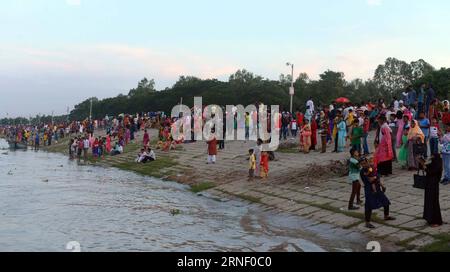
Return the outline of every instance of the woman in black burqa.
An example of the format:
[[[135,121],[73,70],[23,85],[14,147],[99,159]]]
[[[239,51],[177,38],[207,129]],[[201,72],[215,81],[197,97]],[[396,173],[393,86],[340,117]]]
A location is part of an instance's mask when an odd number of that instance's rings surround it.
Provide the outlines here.
[[[431,163],[425,164],[425,160],[419,160],[421,169],[423,169],[426,173],[425,197],[424,204],[424,212],[423,217],[431,227],[437,227],[443,225],[439,200],[439,184],[442,176],[443,168],[442,157],[438,154],[434,154],[431,159]]]

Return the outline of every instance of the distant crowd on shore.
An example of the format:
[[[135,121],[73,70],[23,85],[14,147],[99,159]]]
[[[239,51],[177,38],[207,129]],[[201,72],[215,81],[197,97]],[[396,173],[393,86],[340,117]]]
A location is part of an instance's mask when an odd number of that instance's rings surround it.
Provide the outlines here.
[[[298,150],[306,154],[316,150],[324,154],[331,145],[333,153],[350,151],[349,168],[349,181],[352,186],[352,190],[348,208],[353,211],[363,204],[360,195],[361,188],[364,187],[366,199],[365,208],[367,227],[373,227],[370,223],[372,210],[384,207],[386,220],[394,220],[389,215],[389,201],[385,195],[386,188],[380,178],[393,174],[393,162],[398,162],[405,169],[412,171],[424,170],[427,174],[426,212],[424,216],[431,225],[442,225],[439,204],[439,181],[444,185],[450,184],[450,106],[447,100],[439,101],[432,86],[424,84],[416,91],[410,85],[402,94],[401,100],[396,97],[388,103],[383,99],[373,102],[352,103],[347,98],[338,98],[329,105],[315,106],[314,98],[310,97],[306,103],[304,112],[298,110],[292,113],[282,110],[276,117],[268,113],[267,126],[270,130],[272,121],[276,119],[274,128],[279,132],[280,140],[298,139]],[[52,124],[5,126],[0,127],[0,132],[13,142],[28,144],[38,151],[40,145],[50,146],[61,138],[70,137],[68,147],[70,158],[87,161],[90,157],[95,160],[124,153],[129,144],[134,144],[140,150],[135,159],[136,163],[145,163],[157,160],[154,149],[159,149],[166,152],[177,149],[179,145],[195,141],[195,139],[187,141],[183,134],[174,140],[172,129],[179,119],[167,116],[163,111],[158,113],[123,114],[98,120],[89,119],[58,124]],[[249,150],[249,180],[256,178],[267,179],[269,175],[269,165],[275,153],[262,150],[263,140],[258,139],[255,147]],[[207,156],[206,163],[214,165],[217,161],[218,150],[225,149],[225,140],[213,137],[207,141]],[[257,112],[246,112],[244,118],[245,139],[249,141],[251,132],[261,125]],[[191,134],[204,130],[194,118],[201,118],[205,121],[205,114],[196,114],[198,109],[192,107],[192,115],[179,117],[191,128]],[[234,128],[241,126],[239,112],[227,112],[223,108],[223,121],[231,115],[234,120]],[[158,130],[158,138],[152,142],[148,130],[153,128]],[[368,143],[368,137],[371,130],[376,130],[374,143]],[[137,140],[135,134],[140,131],[144,132],[142,139]],[[106,135],[100,136],[94,132],[98,129],[102,129]],[[223,138],[227,133],[224,121]],[[211,132],[215,135],[217,128],[213,128]]]

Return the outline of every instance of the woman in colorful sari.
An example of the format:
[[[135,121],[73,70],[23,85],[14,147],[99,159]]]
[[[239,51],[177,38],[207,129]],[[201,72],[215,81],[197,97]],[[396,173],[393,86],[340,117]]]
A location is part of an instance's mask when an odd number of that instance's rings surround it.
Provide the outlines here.
[[[143,141],[143,145],[144,147],[148,146],[149,142],[150,142],[150,138],[148,133],[146,129],[144,132]]]
[[[314,117],[311,122],[311,145],[310,150],[316,150],[317,142],[317,134],[318,126],[316,121]]]
[[[111,151],[111,136],[109,133],[106,138],[106,151],[109,155]]]
[[[396,148],[401,148],[402,144],[403,131],[405,126],[406,125],[404,116],[402,112],[398,112],[397,115],[397,128],[398,128],[396,136]],[[410,120],[408,119],[407,119],[408,121]]]
[[[404,126],[402,130],[403,134],[402,136],[401,143],[399,151],[398,160],[401,166],[406,169],[407,168],[408,160],[408,136],[410,127],[409,120],[408,116],[404,116],[403,119]]]
[[[126,129],[125,136],[125,143],[127,146],[130,142],[131,137],[131,133],[130,128],[127,127]]]
[[[310,152],[311,142],[311,135],[312,135],[311,131],[311,127],[307,118],[304,121],[304,125],[301,132],[301,144],[303,147],[303,151],[306,155],[307,154]]]
[[[346,123],[343,118],[339,118],[339,120],[337,126],[337,130],[338,137],[337,135],[338,141],[338,145],[337,152],[342,152],[345,150],[347,135],[347,127]]]
[[[425,135],[424,134],[420,128],[416,120],[412,120],[411,122],[410,129],[408,135],[408,161],[407,165],[409,170],[417,170],[419,166],[418,162],[416,158],[416,154],[414,152],[414,145],[417,143],[421,143],[423,144],[425,139]]]
[[[378,118],[378,122],[380,127],[376,137],[375,145],[376,147],[375,159],[378,171],[381,176],[388,176],[392,174],[392,161],[394,157],[393,152],[391,134],[391,130],[387,122],[386,116],[383,115]]]

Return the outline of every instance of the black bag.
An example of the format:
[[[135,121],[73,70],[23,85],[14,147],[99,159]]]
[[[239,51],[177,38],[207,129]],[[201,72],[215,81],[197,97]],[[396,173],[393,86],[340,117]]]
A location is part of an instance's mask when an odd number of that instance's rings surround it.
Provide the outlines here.
[[[425,189],[426,182],[426,178],[428,178],[424,175],[420,175],[420,171],[418,171],[418,173],[414,175],[414,183],[413,187],[417,189]],[[422,173],[423,174],[425,174],[423,170]]]

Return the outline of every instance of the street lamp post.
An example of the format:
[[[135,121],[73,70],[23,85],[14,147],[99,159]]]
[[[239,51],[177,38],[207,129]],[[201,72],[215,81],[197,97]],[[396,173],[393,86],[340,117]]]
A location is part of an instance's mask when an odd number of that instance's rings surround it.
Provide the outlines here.
[[[293,97],[295,93],[294,82],[294,64],[292,64],[288,62],[286,65],[291,67],[291,86],[289,91],[290,97],[290,112],[292,115],[293,111]]]
[[[90,102],[90,108],[89,121],[93,120],[92,119],[92,104],[93,100],[91,97]]]

